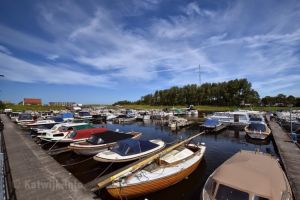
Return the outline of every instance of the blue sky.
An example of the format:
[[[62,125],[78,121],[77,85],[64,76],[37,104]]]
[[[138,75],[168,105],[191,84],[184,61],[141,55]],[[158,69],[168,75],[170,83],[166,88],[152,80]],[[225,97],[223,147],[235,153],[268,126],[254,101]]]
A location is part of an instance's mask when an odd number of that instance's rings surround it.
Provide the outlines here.
[[[5,74],[4,78],[0,77],[0,99],[18,102],[24,97],[35,97],[42,98],[44,103],[51,101],[74,101],[80,103],[112,103],[119,100],[137,100],[143,95],[154,92],[155,90],[195,83],[199,84],[198,65],[201,65],[201,82],[217,82],[240,78],[247,78],[262,97],[266,95],[275,95],[282,93],[300,97],[300,0],[203,0],[195,1],[173,0],[115,0],[91,1],[87,0],[77,1],[73,0],[65,1],[34,1],[24,0],[20,1],[2,0],[0,4],[0,74]]]

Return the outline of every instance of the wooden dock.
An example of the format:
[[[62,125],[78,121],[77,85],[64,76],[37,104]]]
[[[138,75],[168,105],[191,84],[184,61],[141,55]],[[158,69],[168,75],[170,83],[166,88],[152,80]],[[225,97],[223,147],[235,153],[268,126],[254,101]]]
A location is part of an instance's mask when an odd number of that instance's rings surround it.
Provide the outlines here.
[[[20,130],[18,126],[11,122],[6,116],[2,114],[1,118],[4,124],[4,130],[3,130],[7,153],[16,194],[18,200],[39,199],[49,200],[62,199],[95,199],[95,194],[89,191],[72,175],[28,137],[24,131]]]
[[[270,121],[270,119],[267,115],[267,120],[272,131],[273,137],[275,142],[282,161],[286,172],[287,177],[289,181],[294,196],[296,200],[300,199],[300,150],[298,146],[292,141],[287,132],[280,127],[279,124],[274,121]]]

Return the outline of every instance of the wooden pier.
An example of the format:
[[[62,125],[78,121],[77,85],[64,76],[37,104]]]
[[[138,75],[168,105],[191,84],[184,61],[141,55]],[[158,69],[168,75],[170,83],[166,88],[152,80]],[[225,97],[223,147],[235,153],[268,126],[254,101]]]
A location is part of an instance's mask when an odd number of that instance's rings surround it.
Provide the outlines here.
[[[271,121],[269,117],[267,115],[267,120],[272,131],[273,137],[275,142],[282,161],[291,187],[292,189],[293,194],[296,200],[300,199],[300,151],[299,147],[295,144],[289,136],[287,132],[280,127],[279,124],[274,121]]]
[[[43,150],[35,143],[33,142],[25,132],[20,130],[18,126],[11,122],[6,116],[2,114],[1,118],[4,124],[4,128],[3,132],[9,161],[12,178],[18,200],[37,199],[51,200],[58,199],[95,199],[95,194],[89,191],[72,175]]]

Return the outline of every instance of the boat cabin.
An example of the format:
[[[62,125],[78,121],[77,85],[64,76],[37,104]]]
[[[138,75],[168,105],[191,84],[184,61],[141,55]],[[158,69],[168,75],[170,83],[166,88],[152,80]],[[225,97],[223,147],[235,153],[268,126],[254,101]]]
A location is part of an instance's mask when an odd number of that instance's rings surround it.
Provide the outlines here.
[[[292,194],[286,177],[277,160],[269,155],[260,152],[242,151],[237,153],[229,159],[218,168],[215,171],[208,179],[203,190],[203,200],[232,200],[236,199],[241,200],[292,200]]]

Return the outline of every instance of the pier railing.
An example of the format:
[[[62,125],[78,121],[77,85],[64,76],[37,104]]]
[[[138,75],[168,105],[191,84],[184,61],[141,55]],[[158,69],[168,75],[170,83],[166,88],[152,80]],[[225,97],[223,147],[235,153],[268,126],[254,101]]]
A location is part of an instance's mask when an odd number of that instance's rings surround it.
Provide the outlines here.
[[[17,199],[13,182],[10,169],[9,162],[6,149],[3,131],[3,124],[0,118],[0,199],[12,200],[16,200]]]

